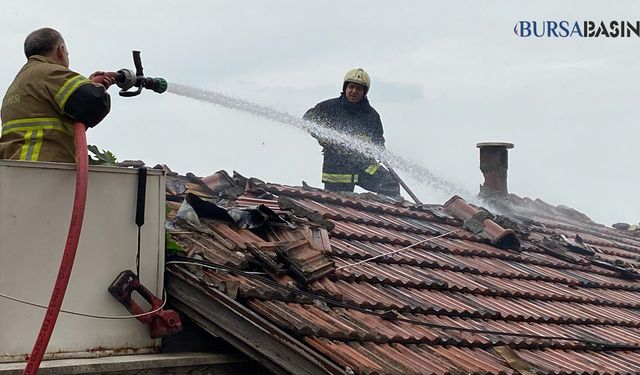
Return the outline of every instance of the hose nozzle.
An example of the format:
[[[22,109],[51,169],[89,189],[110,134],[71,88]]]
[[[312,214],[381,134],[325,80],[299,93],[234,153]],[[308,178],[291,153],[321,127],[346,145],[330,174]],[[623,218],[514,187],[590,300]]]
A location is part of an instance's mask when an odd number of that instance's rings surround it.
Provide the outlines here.
[[[121,88],[120,95],[126,97],[136,96],[140,94],[142,88],[149,89],[157,93],[162,93],[166,91],[168,86],[167,81],[162,78],[145,77],[143,73],[143,69],[140,56],[140,51],[133,51],[133,57],[136,70],[135,74],[132,70],[123,68],[116,73],[116,84]],[[138,88],[136,91],[127,91],[134,86]]]
[[[162,93],[166,91],[168,86],[167,82],[164,78],[160,78],[156,77],[156,78],[145,77],[144,79],[144,83],[143,84],[146,89],[149,89],[157,93]]]

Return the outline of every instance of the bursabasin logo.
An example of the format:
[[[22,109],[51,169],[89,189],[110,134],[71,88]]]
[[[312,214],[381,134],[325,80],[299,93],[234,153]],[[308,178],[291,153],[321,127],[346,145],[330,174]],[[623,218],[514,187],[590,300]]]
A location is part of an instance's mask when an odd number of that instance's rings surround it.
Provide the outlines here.
[[[595,38],[619,38],[640,37],[640,21],[579,21],[557,20],[531,21],[527,20],[520,20],[515,25],[513,31],[518,37],[529,38],[568,38],[572,37]]]

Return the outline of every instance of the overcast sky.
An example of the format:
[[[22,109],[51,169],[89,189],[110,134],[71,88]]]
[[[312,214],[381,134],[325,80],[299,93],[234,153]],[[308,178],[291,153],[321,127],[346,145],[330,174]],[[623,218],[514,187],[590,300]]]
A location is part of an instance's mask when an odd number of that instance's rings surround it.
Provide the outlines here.
[[[341,1],[157,1],[101,2],[4,0],[0,17],[2,57],[0,61],[0,92],[4,93],[25,60],[22,47],[26,34],[45,25],[59,30],[67,41],[72,69],[87,75],[94,71],[133,68],[131,50],[141,50],[145,74],[234,96],[299,116],[316,103],[338,95],[345,71],[362,66],[373,78],[369,98],[382,117],[388,149],[411,160],[468,191],[477,192],[482,180],[476,142],[505,141],[516,144],[509,154],[509,189],[513,193],[573,207],[604,224],[640,221],[639,176],[639,141],[640,39],[519,38],[512,31],[518,20],[633,21],[640,19],[640,4],[636,1],[466,1],[345,2]],[[203,177],[223,168],[272,182],[299,185],[302,180],[319,187],[322,158],[317,141],[300,131],[243,113],[169,94],[146,93],[136,98],[121,98],[113,87],[111,115],[87,134],[89,143],[114,152],[119,159],[142,159],[149,165],[164,164],[181,173],[192,172]],[[409,184],[425,203],[444,203],[449,196],[407,178]]]

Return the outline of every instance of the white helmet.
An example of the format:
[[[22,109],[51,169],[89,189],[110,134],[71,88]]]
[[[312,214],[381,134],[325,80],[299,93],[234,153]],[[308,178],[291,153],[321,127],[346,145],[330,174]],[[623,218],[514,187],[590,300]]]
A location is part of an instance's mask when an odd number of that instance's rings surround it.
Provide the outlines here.
[[[346,86],[347,82],[351,82],[359,84],[365,87],[367,92],[369,90],[371,83],[370,78],[366,71],[361,68],[357,68],[348,71],[344,78],[343,90]]]

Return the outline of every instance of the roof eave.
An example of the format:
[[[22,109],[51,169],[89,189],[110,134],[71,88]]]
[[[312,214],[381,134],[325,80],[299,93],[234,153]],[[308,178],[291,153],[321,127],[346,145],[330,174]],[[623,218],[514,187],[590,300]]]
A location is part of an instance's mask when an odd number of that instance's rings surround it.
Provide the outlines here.
[[[168,271],[166,275],[166,286],[167,292],[171,297],[171,303],[181,312],[186,315],[207,332],[220,337],[248,356],[260,363],[275,374],[299,374],[303,373],[311,375],[346,374],[345,370],[338,367],[334,364],[305,346],[297,340],[270,323],[218,290],[212,289],[205,290],[187,282],[180,277]]]

